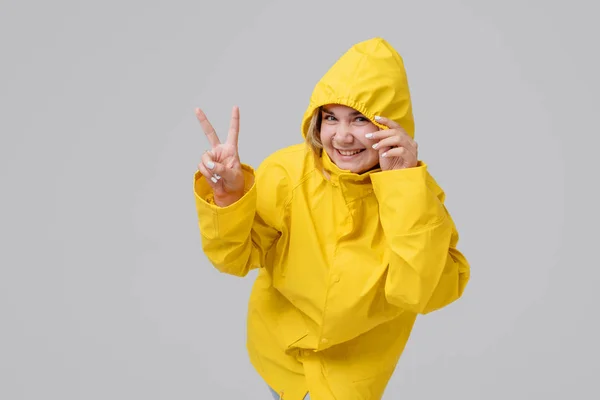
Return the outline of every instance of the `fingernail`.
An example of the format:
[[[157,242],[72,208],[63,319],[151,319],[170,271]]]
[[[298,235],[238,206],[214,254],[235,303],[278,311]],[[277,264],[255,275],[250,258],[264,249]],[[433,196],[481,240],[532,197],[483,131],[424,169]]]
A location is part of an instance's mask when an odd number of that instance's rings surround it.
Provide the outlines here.
[[[386,157],[387,153],[388,152],[384,152],[381,156],[382,158],[385,157]]]
[[[378,147],[379,143],[376,143],[372,145],[372,148],[375,149]]]
[[[373,118],[377,121],[378,121],[382,119],[382,117],[377,115]]]
[[[369,139],[372,138],[373,138],[373,133],[368,133],[364,136]]]
[[[221,176],[215,173],[213,176],[218,180],[222,179],[221,178]]]
[[[209,169],[213,169],[215,166],[214,162],[210,161],[208,163],[207,161],[207,166]]]
[[[216,178],[213,176],[212,178],[211,176],[211,181],[214,181],[212,182],[217,183],[218,182]]]

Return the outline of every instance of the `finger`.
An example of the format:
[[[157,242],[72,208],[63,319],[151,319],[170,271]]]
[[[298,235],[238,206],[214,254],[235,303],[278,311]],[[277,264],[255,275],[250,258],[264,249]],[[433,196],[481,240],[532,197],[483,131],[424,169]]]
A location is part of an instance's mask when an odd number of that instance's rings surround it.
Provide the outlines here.
[[[211,176],[215,177],[215,179],[220,180],[222,176],[226,171],[226,169],[223,164],[215,161],[211,153],[212,152],[205,152],[202,157],[202,165],[210,172]]]
[[[386,153],[393,148],[391,147],[380,147],[379,149],[378,147],[379,156],[380,158],[385,157]]]
[[[396,136],[392,136],[380,140],[372,145],[372,149],[377,149],[387,147],[388,149],[392,147],[396,147],[401,145],[401,141],[400,137]]]
[[[238,144],[238,140],[240,124],[240,120],[239,107],[234,105],[232,112],[229,130],[227,141],[228,143],[233,145],[237,148]]]
[[[214,189],[215,189],[219,181],[219,180],[214,177],[212,171],[210,171],[202,162],[198,164],[198,170],[205,178],[210,186]]]
[[[401,146],[412,149],[414,151],[416,151],[416,143],[407,135],[403,133],[396,130],[391,130],[387,131],[380,131],[373,134],[374,136],[376,133],[376,137],[371,137],[370,139],[377,141],[372,147],[376,149],[384,146],[388,146],[392,147]]]
[[[376,116],[374,117],[375,121],[392,129],[402,128],[401,127],[398,123],[382,116]]]
[[[384,157],[400,157],[404,159],[408,157],[410,153],[406,148],[402,147],[393,147],[388,150],[382,152],[381,156]]]
[[[416,165],[416,158],[414,154],[405,148],[401,147],[394,147],[380,155],[384,158],[392,158],[396,157],[401,159],[403,165],[408,166],[412,166]]]
[[[394,159],[399,160],[401,166],[405,164],[405,160],[402,156],[402,152],[398,151],[401,148],[392,148],[390,149],[385,151],[381,153],[380,154],[380,158],[383,158],[392,160]]]
[[[209,142],[213,148],[220,144],[220,141],[217,135],[215,130],[208,120],[205,114],[200,108],[196,108],[195,112],[196,116],[200,123],[201,127],[205,134]]]
[[[393,136],[398,136],[403,138],[408,141],[412,141],[412,138],[401,128],[392,128],[394,129],[377,130],[379,131],[372,132],[365,134],[365,138],[372,140],[381,140],[381,139]]]

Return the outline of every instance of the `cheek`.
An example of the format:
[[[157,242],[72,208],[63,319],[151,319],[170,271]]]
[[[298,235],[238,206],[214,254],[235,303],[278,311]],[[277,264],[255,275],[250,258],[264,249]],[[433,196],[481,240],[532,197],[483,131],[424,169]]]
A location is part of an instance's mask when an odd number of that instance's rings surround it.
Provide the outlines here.
[[[373,133],[379,131],[378,127],[372,124],[368,126],[361,132],[360,138],[361,136],[361,141],[365,146],[367,148],[371,151],[378,156],[378,150],[373,149],[372,147],[376,142],[377,144],[377,140],[369,139],[366,138],[366,134],[371,133]]]
[[[366,138],[366,133],[371,133],[377,131],[377,129],[367,128],[362,128],[356,131],[354,136],[356,141],[362,144],[365,148],[370,149],[372,145],[376,143],[376,141]]]
[[[334,134],[334,130],[327,126],[322,126],[320,132],[320,138],[323,145],[323,146],[328,147],[331,145],[331,141]]]

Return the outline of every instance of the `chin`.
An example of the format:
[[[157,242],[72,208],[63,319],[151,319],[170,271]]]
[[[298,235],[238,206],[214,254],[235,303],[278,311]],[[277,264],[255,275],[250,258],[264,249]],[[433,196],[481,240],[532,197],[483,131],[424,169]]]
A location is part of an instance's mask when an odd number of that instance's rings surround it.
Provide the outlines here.
[[[371,168],[366,168],[361,166],[351,165],[343,165],[342,163],[341,169],[349,170],[351,173],[360,174],[365,172],[369,170]]]
[[[340,169],[350,171],[351,173],[360,174],[364,173],[378,166],[378,163],[376,162],[372,165],[369,163],[363,162],[367,160],[359,160],[363,157],[357,157],[360,159],[354,160],[345,160],[341,159],[335,150],[333,149],[334,157],[330,156],[332,160]]]

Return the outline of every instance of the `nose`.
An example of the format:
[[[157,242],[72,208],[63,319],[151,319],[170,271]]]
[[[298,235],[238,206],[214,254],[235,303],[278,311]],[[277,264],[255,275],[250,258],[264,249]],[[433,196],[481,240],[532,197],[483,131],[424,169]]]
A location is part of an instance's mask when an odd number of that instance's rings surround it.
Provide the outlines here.
[[[336,134],[336,141],[340,143],[349,144],[351,144],[354,140],[353,134],[351,133],[350,128],[347,124],[340,124],[338,127]]]

